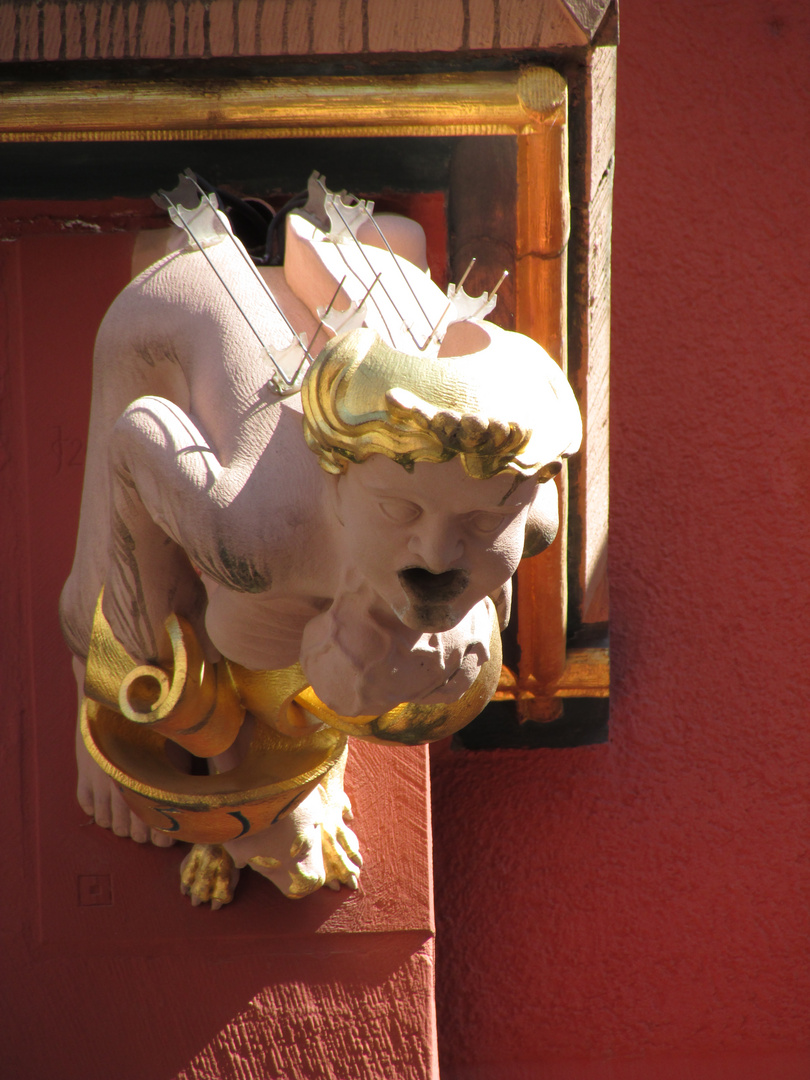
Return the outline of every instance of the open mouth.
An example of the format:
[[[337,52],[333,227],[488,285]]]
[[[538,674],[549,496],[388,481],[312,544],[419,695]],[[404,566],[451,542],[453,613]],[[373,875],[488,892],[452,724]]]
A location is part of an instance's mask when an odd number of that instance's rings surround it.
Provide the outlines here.
[[[403,588],[417,603],[430,605],[448,603],[460,596],[467,587],[469,580],[468,572],[458,569],[435,574],[422,567],[409,567],[398,572],[398,578]]]

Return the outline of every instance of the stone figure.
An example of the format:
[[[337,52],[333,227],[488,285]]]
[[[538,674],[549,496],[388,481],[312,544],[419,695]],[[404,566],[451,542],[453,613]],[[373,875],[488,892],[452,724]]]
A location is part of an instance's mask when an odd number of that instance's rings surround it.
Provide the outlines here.
[[[580,420],[573,394],[559,368],[534,341],[486,322],[492,298],[471,298],[452,285],[446,297],[430,280],[419,226],[328,191],[315,174],[306,207],[287,216],[284,264],[257,270],[210,201],[185,182],[165,200],[188,240],[142,272],[114,302],[98,333],[86,474],[75,563],[61,599],[61,625],[74,656],[80,705],[77,747],[80,804],[99,824],[139,841],[194,843],[181,872],[193,903],[229,901],[241,866],[250,865],[293,898],[325,885],[355,887],[362,863],[342,782],[348,737],[413,744],[445,737],[476,716],[494,692],[500,670],[500,629],[509,618],[511,578],[522,556],[542,552],[557,532],[557,493],[552,478],[580,442]]]

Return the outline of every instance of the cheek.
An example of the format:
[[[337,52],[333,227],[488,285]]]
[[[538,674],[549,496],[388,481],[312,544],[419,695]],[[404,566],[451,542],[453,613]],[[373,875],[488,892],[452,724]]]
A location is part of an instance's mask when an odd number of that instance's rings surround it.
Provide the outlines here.
[[[523,524],[516,527],[514,523],[509,529],[480,545],[473,560],[475,572],[486,576],[488,588],[503,584],[515,571],[520,561],[522,550]]]
[[[506,577],[511,577],[517,568],[522,555],[523,541],[523,529],[515,530],[510,530],[509,535],[500,538],[501,542],[498,546],[497,553],[498,561]]]
[[[529,512],[527,507],[526,512],[521,514],[510,525],[499,538],[499,556],[504,567],[504,580],[514,574],[523,556],[527,523]]]
[[[349,544],[352,558],[368,577],[377,576],[381,573],[390,574],[392,570],[396,571],[410,561],[404,543],[407,538],[407,532],[400,527],[392,527],[367,508],[364,513],[348,517],[345,526],[345,535]]]
[[[378,517],[375,513],[375,509],[357,488],[344,475],[338,478],[334,491],[333,500],[334,511],[338,520],[351,540],[353,546],[365,549],[372,545],[379,525]]]
[[[559,499],[557,487],[552,481],[540,486],[535,496],[527,518],[525,530],[524,557],[530,557],[543,551],[554,541],[558,530],[559,516]]]

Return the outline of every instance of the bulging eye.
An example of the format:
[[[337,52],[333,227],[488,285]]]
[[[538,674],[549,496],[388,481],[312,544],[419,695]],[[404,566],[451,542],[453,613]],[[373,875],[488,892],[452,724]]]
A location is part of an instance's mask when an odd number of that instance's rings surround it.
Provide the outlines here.
[[[477,512],[471,516],[471,523],[474,529],[479,532],[484,534],[493,533],[505,524],[508,519],[503,515],[495,513],[485,512]]]
[[[378,505],[383,515],[389,520],[397,524],[406,524],[416,520],[422,514],[419,506],[407,500],[392,498],[379,500]]]

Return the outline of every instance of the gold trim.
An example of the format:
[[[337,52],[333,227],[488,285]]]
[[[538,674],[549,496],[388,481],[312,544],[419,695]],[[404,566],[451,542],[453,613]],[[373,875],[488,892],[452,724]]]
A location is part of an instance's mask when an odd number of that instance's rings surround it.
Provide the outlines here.
[[[550,690],[554,698],[584,697],[589,698],[609,698],[610,680],[610,662],[609,649],[600,647],[568,649],[562,674]],[[494,700],[516,700],[522,702],[539,702],[541,706],[548,692],[544,694],[536,678],[531,675],[524,681],[507,668],[503,668]],[[527,717],[537,719],[543,717]]]
[[[600,698],[609,696],[610,678],[610,663],[609,650],[605,648],[581,648],[568,650],[564,672],[555,689],[555,696],[563,698],[568,697],[577,697]]]
[[[256,724],[245,760],[229,771],[203,776],[182,774],[172,763],[165,752],[166,737],[154,730],[128,721],[118,713],[84,697],[80,715],[81,734],[85,746],[96,764],[111,778],[131,809],[149,826],[172,835],[176,839],[194,843],[223,843],[251,831],[257,833],[289,814],[340,761],[346,744],[346,735],[327,726],[296,739],[279,734],[263,724]]]
[[[167,140],[308,137],[382,136],[529,135],[547,126],[565,122],[566,81],[553,69],[537,67],[508,72],[425,74],[377,77],[327,77],[146,82],[100,82],[9,84],[0,92],[0,142],[14,142]]]
[[[170,671],[153,664],[138,664],[118,641],[103,612],[103,587],[95,609],[85,676],[85,693],[88,698],[117,712],[135,725],[153,728],[196,756],[207,757],[221,753],[231,746],[243,722],[244,710],[228,672],[227,662],[207,663],[192,626],[183,618],[171,613],[164,623],[173,656]]]

